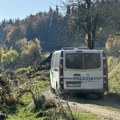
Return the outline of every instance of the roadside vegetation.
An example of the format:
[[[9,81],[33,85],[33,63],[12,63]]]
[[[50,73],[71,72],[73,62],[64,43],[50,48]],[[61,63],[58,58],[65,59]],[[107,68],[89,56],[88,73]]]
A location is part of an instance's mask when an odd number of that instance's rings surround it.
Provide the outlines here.
[[[120,62],[119,64],[115,66],[111,72],[109,74],[109,78],[110,82],[109,87],[110,85],[110,92],[112,93],[116,93],[120,95]]]
[[[120,36],[118,35],[114,36],[111,36],[107,39],[106,46],[107,53],[109,57],[108,58],[108,63],[109,79],[109,83],[110,93],[112,93],[120,95]]]
[[[83,111],[78,112],[77,110],[72,111],[67,102],[65,103],[64,103],[61,102],[59,97],[55,97],[54,99],[56,99],[57,102],[55,102],[55,100],[46,98],[47,97],[43,94],[46,89],[50,89],[48,88],[49,82],[49,71],[47,70],[36,70],[36,68],[34,67],[31,67],[27,68],[21,68],[14,71],[13,72],[9,71],[5,71],[2,73],[1,74],[0,80],[6,83],[3,84],[6,86],[3,90],[1,83],[0,85],[1,89],[0,94],[1,103],[0,112],[4,112],[6,116],[4,116],[6,119],[7,120],[39,120],[84,120],[88,119],[89,120],[97,120],[95,119],[102,120],[96,115]],[[64,104],[67,106],[64,109]],[[3,117],[3,116],[0,116],[0,120]],[[8,91],[5,93],[3,92]],[[4,81],[8,80],[7,81],[7,82]],[[8,88],[9,85],[9,90]]]

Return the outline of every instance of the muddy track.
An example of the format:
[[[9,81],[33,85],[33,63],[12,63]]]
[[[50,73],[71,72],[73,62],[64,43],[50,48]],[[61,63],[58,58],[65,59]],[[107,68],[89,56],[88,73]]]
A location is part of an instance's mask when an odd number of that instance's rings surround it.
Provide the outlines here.
[[[87,96],[88,97],[84,96],[85,97],[69,95],[64,95],[59,99],[63,102],[68,102],[69,105],[72,110],[76,110],[77,109],[79,111],[83,110],[87,112],[90,112],[96,114],[102,118],[104,119],[102,120],[120,120],[120,102],[119,102],[120,100],[113,98],[115,97],[110,96],[106,96],[104,99],[100,100],[93,98],[92,99]],[[46,95],[46,98],[52,99],[56,101],[57,101],[56,96],[54,93],[53,94],[49,88],[48,88],[44,94]]]

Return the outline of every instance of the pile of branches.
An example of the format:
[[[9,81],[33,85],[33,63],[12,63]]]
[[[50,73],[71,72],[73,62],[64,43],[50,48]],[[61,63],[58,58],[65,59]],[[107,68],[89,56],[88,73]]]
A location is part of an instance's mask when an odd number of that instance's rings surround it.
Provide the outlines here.
[[[11,83],[11,79],[13,79],[14,75],[13,73],[9,73],[9,71],[7,71],[3,72],[0,76],[0,106],[2,106],[10,104],[15,102],[15,100],[12,94],[12,88]]]
[[[45,67],[47,66],[43,66],[37,65],[39,66],[33,66],[27,70],[26,74],[28,78],[32,78],[38,76],[44,76],[49,77],[49,72],[47,68]]]
[[[46,70],[42,70],[41,71],[40,66],[32,66],[31,68],[27,69],[22,69],[16,72],[11,71],[7,70],[2,72],[0,75],[0,104],[2,105],[6,105],[10,102],[13,101],[21,96],[23,95],[21,94],[29,93],[31,94],[33,99],[35,100],[36,91],[37,93],[38,91],[38,86],[33,85],[35,84],[32,78],[37,76],[41,77],[46,76],[44,77],[49,77],[49,72]],[[12,95],[16,92],[17,92],[17,97],[16,95]],[[15,98],[12,97],[14,96]]]
[[[36,116],[36,118],[45,118],[45,120],[56,120],[60,119],[67,120],[75,120],[75,119],[73,115],[72,111],[68,103],[69,102],[64,101],[59,98],[59,95],[58,97],[54,97],[56,98],[52,100],[52,99],[46,104],[44,104],[45,108],[44,106],[45,109],[44,110],[39,112]]]

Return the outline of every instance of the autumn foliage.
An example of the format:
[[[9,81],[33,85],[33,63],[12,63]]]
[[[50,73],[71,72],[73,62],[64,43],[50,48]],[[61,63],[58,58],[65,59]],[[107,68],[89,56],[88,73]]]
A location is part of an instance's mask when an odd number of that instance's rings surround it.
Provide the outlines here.
[[[23,67],[35,64],[38,61],[36,60],[40,61],[41,57],[41,52],[40,41],[37,39],[28,42],[27,39],[24,38],[20,40],[16,43],[17,47],[17,50],[13,49],[12,49],[5,53],[4,54],[2,48],[1,51],[1,63],[2,67],[6,69],[11,68],[13,68],[20,67],[25,66]]]

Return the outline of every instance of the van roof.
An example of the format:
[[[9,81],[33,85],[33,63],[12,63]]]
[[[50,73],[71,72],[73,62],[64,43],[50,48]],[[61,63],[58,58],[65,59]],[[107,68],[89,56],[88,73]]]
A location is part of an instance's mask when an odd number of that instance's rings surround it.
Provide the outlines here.
[[[85,50],[90,51],[104,51],[102,50],[94,49],[84,48],[72,47],[64,47],[60,49],[63,50],[76,50],[87,51]]]
[[[75,51],[83,51],[84,53],[84,51],[88,52],[92,51],[90,52],[103,52],[103,50],[94,49],[84,48],[78,48],[68,47],[64,47],[66,48],[61,48],[61,50],[57,50],[53,52],[58,53],[60,53],[62,51],[72,51],[70,52]]]
[[[84,48],[72,47],[64,47],[60,49],[63,50],[91,50],[88,48]]]

